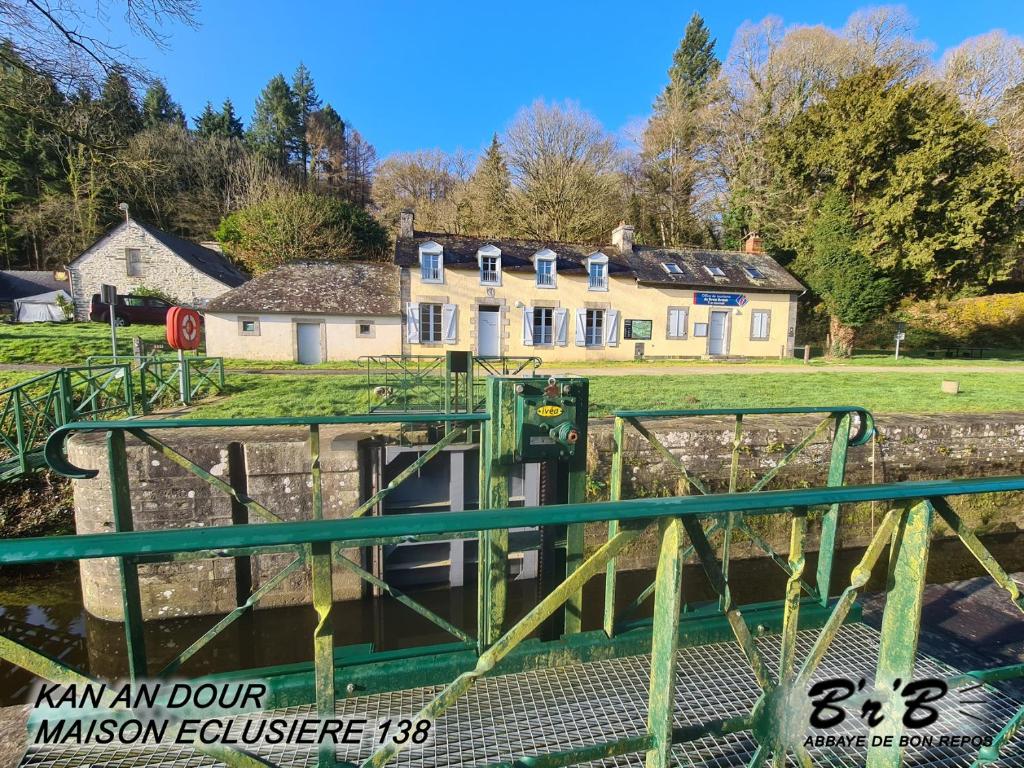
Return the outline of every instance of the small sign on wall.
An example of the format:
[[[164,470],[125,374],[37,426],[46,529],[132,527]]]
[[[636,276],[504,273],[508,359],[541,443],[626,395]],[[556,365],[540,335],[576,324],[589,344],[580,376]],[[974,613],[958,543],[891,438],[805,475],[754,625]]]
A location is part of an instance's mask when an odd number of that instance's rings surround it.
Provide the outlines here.
[[[653,320],[629,319],[624,320],[624,338],[636,340],[649,340],[652,338],[653,324]]]
[[[716,293],[704,292],[695,292],[693,300],[695,305],[719,306],[728,307],[740,307],[745,306],[748,302],[747,297],[743,294]]]

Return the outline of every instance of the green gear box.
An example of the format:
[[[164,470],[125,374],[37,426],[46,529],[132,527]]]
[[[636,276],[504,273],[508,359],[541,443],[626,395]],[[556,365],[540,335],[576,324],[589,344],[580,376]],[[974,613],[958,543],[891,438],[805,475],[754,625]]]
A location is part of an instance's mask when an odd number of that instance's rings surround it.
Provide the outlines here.
[[[499,451],[495,458],[502,463],[531,462],[553,460],[571,461],[578,456],[585,462],[587,431],[588,401],[588,380],[579,378],[532,377],[528,378],[501,378],[492,381],[497,402],[501,404],[497,411],[497,419],[493,409],[491,428],[497,431],[496,440]]]

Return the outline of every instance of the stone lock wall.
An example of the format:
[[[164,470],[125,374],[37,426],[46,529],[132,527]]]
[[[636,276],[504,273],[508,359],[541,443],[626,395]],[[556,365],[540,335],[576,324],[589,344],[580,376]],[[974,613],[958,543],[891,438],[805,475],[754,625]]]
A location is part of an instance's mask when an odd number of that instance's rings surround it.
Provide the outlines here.
[[[863,484],[1024,474],[1024,413],[926,415],[881,414],[876,416],[877,437],[870,444],[848,449],[846,484]],[[693,418],[646,422],[662,443],[697,477],[707,481],[712,491],[721,492],[728,489],[734,426],[733,418]],[[744,421],[738,488],[744,491],[773,467],[820,422],[820,416],[747,416]],[[623,498],[675,495],[680,473],[627,424],[625,446]],[[982,533],[1009,532],[1024,528],[1024,494],[984,495],[950,499],[955,509]],[[830,432],[819,437],[777,475],[769,489],[826,486],[832,437]],[[840,548],[865,546],[887,508],[880,503],[846,506],[842,509],[837,544]],[[590,426],[590,496],[594,499],[607,499],[612,449],[611,422],[605,421]],[[750,522],[779,552],[788,552],[789,516],[763,516]],[[654,530],[617,561],[619,569],[653,568],[657,563]],[[733,538],[735,557],[758,556],[764,554],[741,535]],[[587,537],[588,549],[596,548],[608,537],[605,525],[588,526]],[[820,530],[816,518],[810,517],[806,549],[817,550]],[[935,536],[952,534],[944,524],[936,523]]]
[[[895,482],[910,480],[1024,474],[1024,413],[934,416],[881,415],[877,418],[878,437],[873,443],[849,450],[846,475],[848,484]],[[212,431],[184,430],[162,433],[168,442],[215,475],[228,479],[232,455],[243,464],[249,494],[286,519],[308,519],[312,516],[307,431],[263,428]],[[132,505],[136,529],[199,527],[231,524],[231,507],[228,497],[145,446],[128,438]],[[223,613],[236,606],[235,561],[228,558],[141,567],[142,607],[147,618]],[[648,423],[664,444],[715,491],[727,488],[733,436],[733,420],[702,418]],[[360,444],[368,434],[323,428],[321,438],[325,518],[344,517],[365,497],[359,464]],[[739,488],[747,489],[811,431],[820,419],[814,416],[752,417],[745,418]],[[69,459],[78,466],[100,468],[98,478],[73,483],[78,532],[112,531],[104,440],[99,435],[76,435],[69,443]],[[623,498],[674,495],[677,491],[678,472],[631,428],[627,428]],[[1024,494],[1000,494],[952,499],[963,516],[982,533],[1017,531],[1024,525]],[[100,618],[119,620],[122,616],[118,571],[113,561],[85,561],[81,566],[85,608]],[[832,435],[824,433],[778,474],[771,488],[825,486]],[[589,495],[594,500],[607,499],[612,444],[610,420],[590,424]],[[843,507],[838,546],[854,547],[866,544],[887,509],[881,503]],[[301,569],[258,604],[263,607],[309,603],[308,570]],[[621,570],[653,568],[657,551],[653,531],[616,560]],[[788,547],[788,515],[758,517],[750,523],[781,553]],[[250,577],[255,589],[287,562],[290,555],[253,556]],[[334,575],[335,599],[359,598],[363,592],[359,578],[337,566]],[[589,550],[606,540],[607,525],[594,524],[586,531]],[[763,555],[739,534],[735,538],[734,557]],[[818,525],[812,516],[806,549],[817,549]],[[950,535],[942,523],[936,523],[935,535]],[[358,562],[357,551],[347,554]]]
[[[286,520],[312,519],[311,477],[307,432],[302,429],[252,429],[204,431],[191,429],[160,432],[155,434],[215,476],[228,481],[232,474],[231,459],[241,464],[233,469],[244,476],[249,495]],[[127,438],[128,465],[134,529],[197,528],[233,524],[230,498],[131,436]],[[230,612],[236,605],[236,571],[233,557],[140,566],[140,586],[144,616],[148,619]],[[321,428],[321,460],[325,518],[347,516],[362,498],[358,452],[364,433]],[[67,452],[73,464],[100,470],[96,479],[74,481],[76,528],[79,533],[113,531],[105,442],[101,434],[79,434],[70,439]],[[105,559],[80,562],[85,609],[101,619],[123,620],[119,574],[115,560]],[[310,598],[309,571],[303,567],[283,581],[257,605],[261,608],[308,602]],[[252,589],[256,589],[295,557],[289,553],[252,556],[250,563]],[[359,598],[362,590],[360,579],[338,565],[333,578],[336,600]],[[348,555],[358,562],[359,553],[350,551]],[[251,514],[249,522],[263,522]]]

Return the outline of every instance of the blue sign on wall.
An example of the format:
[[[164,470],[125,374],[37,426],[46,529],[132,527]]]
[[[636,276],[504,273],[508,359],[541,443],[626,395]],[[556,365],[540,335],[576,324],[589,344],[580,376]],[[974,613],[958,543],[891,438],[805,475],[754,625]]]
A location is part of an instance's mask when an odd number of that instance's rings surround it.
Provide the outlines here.
[[[694,305],[702,305],[732,307],[743,307],[748,301],[747,297],[742,294],[714,293],[703,292],[694,292]]]

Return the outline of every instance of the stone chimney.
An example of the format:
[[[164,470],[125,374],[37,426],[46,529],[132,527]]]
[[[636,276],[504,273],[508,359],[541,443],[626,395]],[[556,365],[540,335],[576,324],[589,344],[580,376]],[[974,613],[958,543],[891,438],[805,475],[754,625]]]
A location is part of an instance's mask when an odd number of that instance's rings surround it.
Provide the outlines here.
[[[612,231],[612,244],[620,255],[628,255],[632,253],[634,244],[634,225],[628,225],[623,221]]]
[[[401,211],[399,218],[398,239],[410,239],[414,237],[414,211],[410,209],[406,209]]]
[[[744,252],[750,254],[758,254],[763,253],[762,240],[760,236],[755,232],[751,232],[744,238]]]

